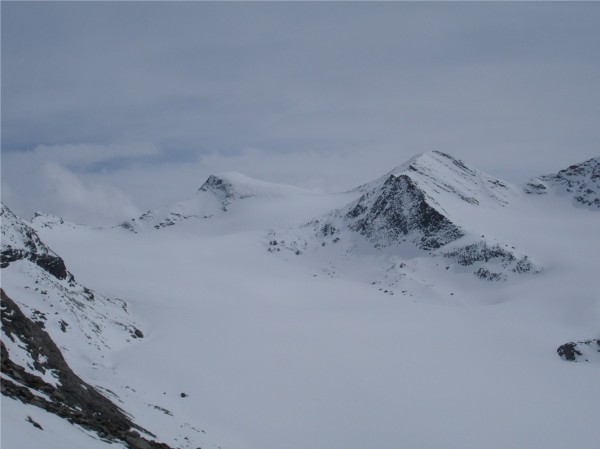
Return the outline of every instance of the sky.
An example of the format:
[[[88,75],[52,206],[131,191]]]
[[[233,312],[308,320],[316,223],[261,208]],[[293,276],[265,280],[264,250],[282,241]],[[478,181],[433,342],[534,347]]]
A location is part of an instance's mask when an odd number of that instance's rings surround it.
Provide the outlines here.
[[[39,209],[82,224],[114,224],[148,210],[190,197],[211,173],[236,170],[251,177],[323,191],[347,190],[381,175],[419,152],[441,150],[505,180],[519,182],[599,155],[600,119],[600,3],[474,2],[367,3],[199,2],[2,2],[1,7],[1,145],[2,201],[26,219]]]

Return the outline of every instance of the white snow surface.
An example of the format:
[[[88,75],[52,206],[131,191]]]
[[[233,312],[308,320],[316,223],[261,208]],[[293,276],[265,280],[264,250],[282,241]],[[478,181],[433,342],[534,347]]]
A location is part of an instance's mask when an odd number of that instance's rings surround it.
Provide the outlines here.
[[[463,196],[476,199],[479,204],[450,197],[444,185],[421,173],[417,182],[428,183],[427,191],[445,210],[473,230],[485,229],[485,241],[506,243],[539,262],[544,271],[495,283],[475,278],[454,262],[446,271],[443,256],[424,254],[407,245],[377,249],[348,229],[342,230],[340,245],[313,240],[315,236],[306,230],[312,249],[299,255],[290,250],[272,251],[270,230],[292,229],[354,201],[364,192],[365,186],[343,195],[322,195],[282,191],[280,196],[259,194],[222,203],[215,200],[213,217],[180,221],[156,232],[62,227],[38,227],[39,236],[62,257],[79,282],[110,297],[127,298],[129,312],[143,328],[146,337],[135,344],[105,350],[102,365],[77,364],[76,372],[86,381],[114,392],[116,400],[138,423],[175,448],[212,447],[250,449],[413,448],[417,449],[598,448],[599,434],[600,363],[574,364],[560,359],[555,349],[563,343],[600,337],[600,297],[596,279],[600,269],[600,216],[596,211],[573,207],[554,195],[535,196],[522,194],[512,186],[501,187],[477,175],[478,190],[461,178]],[[37,430],[3,406],[3,426],[5,410],[31,433]],[[3,270],[3,281],[16,275],[14,271]],[[444,166],[444,155],[429,155]],[[447,166],[448,177],[462,168]]]
[[[440,211],[444,211],[445,202],[453,202],[449,207],[454,207],[462,202],[469,204],[480,204],[484,206],[493,207],[506,204],[517,194],[518,190],[507,183],[475,168],[467,166],[464,162],[437,150],[416,155],[407,161],[376,180],[355,189],[364,192],[379,187],[392,175],[397,176],[404,175],[408,176],[422,188],[429,193],[430,199],[440,207]]]
[[[57,449],[74,448],[97,449],[126,449],[122,444],[115,443],[111,444],[100,439],[97,435],[58,417],[40,408],[26,404],[2,395],[2,432],[1,439],[3,448],[12,449]],[[29,419],[40,425],[43,429],[35,428]]]

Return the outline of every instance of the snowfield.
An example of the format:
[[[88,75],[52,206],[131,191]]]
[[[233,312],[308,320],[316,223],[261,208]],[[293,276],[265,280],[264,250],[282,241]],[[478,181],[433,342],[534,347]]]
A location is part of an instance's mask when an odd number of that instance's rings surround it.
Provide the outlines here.
[[[491,449],[597,449],[600,439],[600,357],[568,363],[555,352],[564,343],[600,338],[600,216],[593,200],[574,205],[567,193],[536,195],[465,166],[466,172],[445,155],[429,153],[416,164],[421,171],[415,181],[429,205],[464,234],[439,248],[420,248],[413,237],[433,229],[409,226],[405,241],[390,240],[388,232],[374,246],[371,233],[362,234],[346,216],[351,206],[364,203],[367,215],[392,172],[380,180],[339,195],[323,195],[255,181],[236,174],[217,176],[192,199],[154,212],[123,227],[100,229],[77,226],[40,214],[32,223],[42,241],[62,258],[78,283],[109,298],[124,298],[130,317],[143,332],[144,338],[103,349],[102,363],[73,362],[73,369],[132,416],[133,421],[173,448],[272,449],[330,449],[334,448]],[[8,448],[62,447],[92,447],[105,447],[103,442],[39,409],[2,397],[2,444]],[[468,267],[443,254],[475,242],[498,243],[520,257],[528,256],[539,269],[517,274],[499,260],[480,260]],[[7,293],[22,277],[11,266],[2,270],[2,285]],[[501,281],[474,276],[476,267],[508,275]],[[339,232],[335,234],[319,235],[324,216]],[[175,211],[179,218],[167,226],[159,225]],[[44,432],[25,421],[28,415],[41,424]],[[14,287],[15,302],[28,300]],[[293,239],[306,242],[300,252]],[[220,192],[211,197],[209,186]],[[380,232],[379,224],[368,232]]]

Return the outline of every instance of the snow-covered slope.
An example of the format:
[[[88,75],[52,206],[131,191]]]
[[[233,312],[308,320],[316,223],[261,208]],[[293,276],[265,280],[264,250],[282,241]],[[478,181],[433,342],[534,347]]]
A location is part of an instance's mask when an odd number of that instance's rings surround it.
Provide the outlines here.
[[[524,190],[530,194],[545,194],[552,193],[561,196],[569,197],[575,205],[592,209],[600,209],[600,157],[596,157],[581,163],[572,165],[554,174],[543,175],[532,179],[525,185]]]
[[[42,322],[52,338],[64,352],[69,361],[87,360],[93,363],[102,363],[105,349],[118,349],[143,336],[142,332],[128,314],[126,303],[122,300],[104,296],[78,283],[66,267],[63,259],[43,243],[34,229],[11,212],[3,203],[0,212],[2,230],[1,265],[3,272],[2,286],[6,292],[17,300],[27,316],[35,321]]]
[[[130,418],[114,403],[76,375],[66,362],[61,352],[44,328],[44,323],[40,321],[35,322],[25,316],[17,304],[0,288],[2,316],[1,360],[2,364],[2,394],[20,402],[28,409],[34,409],[33,414],[40,414],[42,409],[77,426],[70,429],[69,435],[83,429],[95,433],[108,444],[112,442],[121,443],[132,449],[170,449],[167,445],[157,443],[141,436],[140,432],[151,438],[154,436],[132,422]],[[35,427],[43,431],[43,427],[29,416],[27,421]],[[10,400],[8,408],[2,411],[23,408]],[[11,432],[10,445],[20,444],[14,441]]]
[[[67,221],[60,217],[42,212],[38,211],[39,212],[35,212],[30,222],[33,228],[36,229],[42,228],[57,229],[71,230],[79,228],[83,228],[88,227],[83,225],[77,224]]]
[[[133,423],[120,408],[83,380],[72,370],[71,365],[84,370],[106,365],[109,352],[126,347],[143,336],[129,315],[124,301],[103,296],[78,283],[67,269],[63,260],[42,241],[34,229],[1,204],[0,212],[2,237],[1,256],[2,280],[2,394],[23,403],[17,406],[12,400],[3,411],[9,413],[14,409],[41,409],[97,435],[107,443],[119,441],[131,449],[168,449],[168,446],[140,437],[140,431],[152,439],[153,435]],[[30,418],[29,423],[43,431],[40,424]],[[40,410],[31,413],[44,415]],[[11,444],[15,443],[11,434]]]
[[[132,381],[125,383],[116,373],[115,356],[146,339],[144,335],[129,313],[127,305],[123,300],[102,295],[78,282],[61,257],[46,245],[32,226],[13,214],[3,203],[0,212],[1,223],[2,313],[2,393],[3,445],[17,448],[50,447],[70,447],[67,442],[79,442],[77,447],[126,447],[130,449],[151,449],[188,448],[210,443],[216,447],[201,431],[183,417],[169,410],[172,406],[158,399],[159,394],[155,385],[138,394]],[[101,233],[103,230],[68,224],[62,221],[37,215],[35,221],[39,228],[71,239],[79,233]],[[156,427],[163,440],[170,440],[171,447],[157,441],[154,435],[139,425],[138,420],[148,429]],[[88,261],[95,261],[95,248],[85,246]],[[23,414],[24,420],[9,428],[4,427]],[[28,436],[22,437],[17,429],[28,429]],[[100,269],[96,278],[102,280],[103,273]]]

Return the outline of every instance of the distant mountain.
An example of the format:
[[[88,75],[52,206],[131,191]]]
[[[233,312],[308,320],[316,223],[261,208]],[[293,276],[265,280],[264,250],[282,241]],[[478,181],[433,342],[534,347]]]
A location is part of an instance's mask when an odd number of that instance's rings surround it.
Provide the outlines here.
[[[343,218],[349,228],[365,236],[376,246],[387,246],[401,242],[410,241],[423,250],[436,249],[465,235],[461,223],[469,218],[461,216],[465,208],[457,209],[457,206],[480,207],[496,207],[506,205],[510,198],[511,188],[505,183],[478,170],[467,167],[463,162],[443,153],[434,151],[416,156],[377,180],[357,189],[362,194],[360,198],[339,211],[339,216]]]
[[[354,252],[362,246],[358,235],[375,248],[386,253],[409,258],[428,256],[440,257],[474,273],[479,278],[490,280],[505,280],[509,275],[540,272],[541,267],[506,243],[499,242],[491,237],[483,238],[487,230],[480,228],[481,217],[490,211],[504,208],[519,193],[517,188],[467,165],[463,162],[443,153],[434,151],[417,156],[378,179],[355,189],[360,196],[348,204],[291,231],[274,231],[269,238],[271,250],[278,245],[289,248],[298,253],[332,244],[345,247],[347,252]],[[343,246],[338,243],[350,239]]]
[[[545,175],[533,178],[524,187],[526,193],[536,195],[547,194],[551,193],[571,198],[575,205],[592,209],[600,209],[600,157],[596,157],[581,163],[572,165],[565,169],[561,170],[557,173]]]
[[[216,175],[211,175],[202,185],[193,197],[169,206],[149,211],[137,218],[129,220],[118,226],[133,232],[138,232],[142,230],[166,228],[191,219],[209,219],[220,215],[228,211],[235,202],[250,198],[276,199],[291,195],[308,195],[312,193],[295,187],[267,182],[251,178],[237,172],[230,172]]]
[[[41,229],[45,228],[50,229],[68,229],[87,228],[87,226],[77,224],[67,221],[60,217],[37,211],[39,212],[35,212],[33,217],[30,221],[35,229]]]

